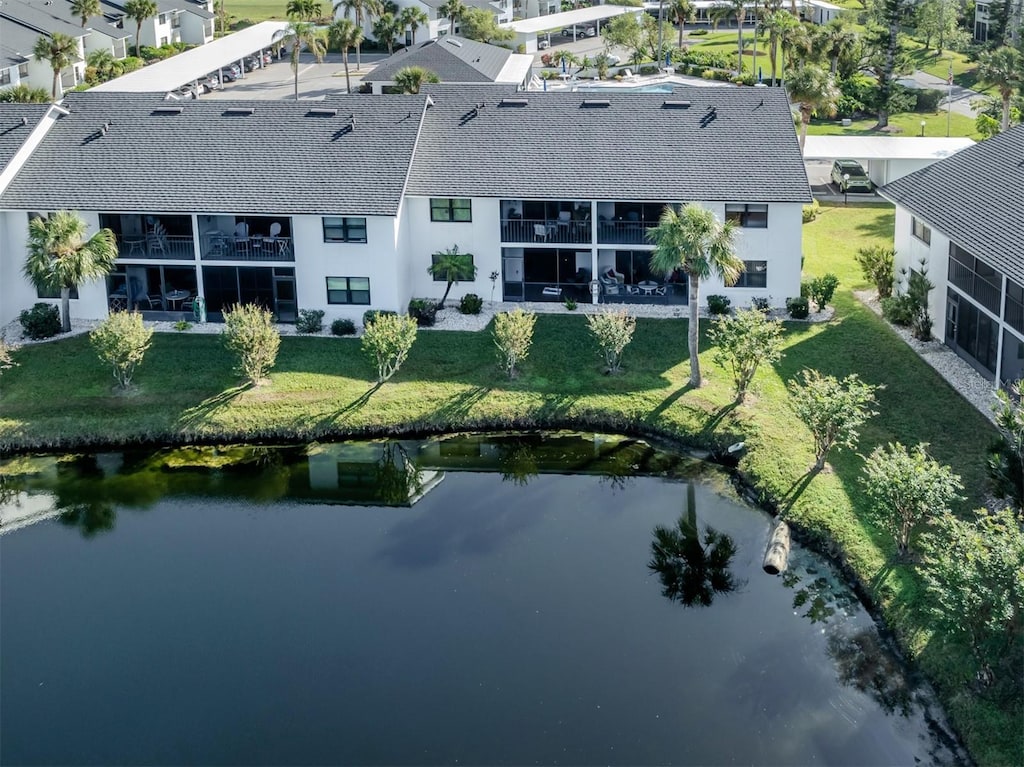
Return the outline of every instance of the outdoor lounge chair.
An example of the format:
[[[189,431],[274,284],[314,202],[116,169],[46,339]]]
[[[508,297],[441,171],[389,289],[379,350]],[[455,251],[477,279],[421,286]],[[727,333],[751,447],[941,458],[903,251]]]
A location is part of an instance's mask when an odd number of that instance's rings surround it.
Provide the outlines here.
[[[535,240],[543,241],[547,241],[547,228],[545,224],[534,224],[534,234]]]

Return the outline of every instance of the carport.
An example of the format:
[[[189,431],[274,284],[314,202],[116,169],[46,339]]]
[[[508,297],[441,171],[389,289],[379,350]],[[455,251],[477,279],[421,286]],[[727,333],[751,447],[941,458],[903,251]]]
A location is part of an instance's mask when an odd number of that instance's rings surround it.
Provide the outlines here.
[[[524,44],[526,53],[534,53],[538,51],[537,42],[539,33],[581,25],[596,26],[598,36],[601,32],[601,22],[626,13],[643,14],[643,7],[629,7],[609,5],[600,5],[575,10],[524,19],[500,25],[517,33],[512,47]],[[577,39],[574,29],[573,42]]]
[[[876,186],[882,186],[972,145],[974,141],[968,138],[944,138],[877,136],[811,136],[806,137],[804,160],[821,160],[829,162],[838,159],[852,159],[860,163]]]
[[[238,63],[244,77],[243,59],[272,47],[283,35],[288,26],[288,22],[276,21],[265,21],[142,68],[94,87],[92,91],[155,93],[172,91],[180,86],[197,81],[207,75],[233,63]]]

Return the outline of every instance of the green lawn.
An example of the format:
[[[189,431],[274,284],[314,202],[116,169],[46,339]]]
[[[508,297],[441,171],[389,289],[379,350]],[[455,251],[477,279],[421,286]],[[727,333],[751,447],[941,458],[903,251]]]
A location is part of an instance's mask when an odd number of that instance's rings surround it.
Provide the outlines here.
[[[829,470],[812,477],[806,473],[813,461],[809,436],[787,407],[785,383],[806,367],[841,376],[854,372],[880,386],[878,413],[862,430],[860,453],[890,441],[929,442],[932,455],[962,475],[968,496],[962,510],[978,507],[986,486],[983,456],[994,430],[875,315],[852,298],[851,289],[864,285],[852,258],[858,247],[892,241],[893,212],[890,206],[824,207],[818,219],[804,227],[807,275],[835,272],[841,279],[833,322],[787,325],[785,359],[759,373],[747,403],[733,407],[728,375],[712,363],[710,349],[701,349],[706,384],[695,391],[687,387],[686,320],[640,320],[621,376],[605,376],[581,315],[540,315],[533,349],[520,378],[510,382],[497,371],[490,333],[421,332],[406,365],[392,381],[376,389],[372,370],[355,339],[285,338],[269,387],[241,388],[217,337],[184,333],[159,334],[137,375],[137,390],[129,396],[112,394],[110,374],[100,366],[84,337],[24,348],[14,354],[19,366],[4,373],[0,404],[0,446],[5,449],[74,448],[99,443],[226,441],[263,438],[307,440],[351,435],[509,428],[591,428],[667,438],[685,446],[722,447],[743,439],[749,450],[739,469],[768,506],[790,501],[786,516],[823,549],[835,553],[858,578],[906,650],[935,685],[976,760],[982,764],[1023,764],[1021,704],[995,706],[970,693],[974,664],[963,647],[947,643],[930,630],[920,582],[913,566],[893,563],[893,543],[867,520],[865,500],[858,483],[863,460],[849,451],[831,455]]]
[[[981,141],[982,136],[976,131],[974,119],[954,112],[949,115],[944,111],[935,113],[901,113],[889,116],[889,124],[903,129],[898,135],[914,137],[921,135],[921,120],[925,122],[924,135],[928,137],[946,137],[948,119],[949,135],[953,137],[966,137]],[[878,119],[871,117],[853,121],[849,127],[843,127],[838,120],[819,120],[813,119],[808,128],[808,135],[885,135],[874,130]]]
[[[247,19],[253,22],[258,22],[270,19],[286,20],[285,9],[288,3],[283,0],[224,0],[226,10],[229,16],[229,23],[233,24],[241,20]],[[325,2],[322,7],[325,13],[329,13],[332,6],[331,2]]]

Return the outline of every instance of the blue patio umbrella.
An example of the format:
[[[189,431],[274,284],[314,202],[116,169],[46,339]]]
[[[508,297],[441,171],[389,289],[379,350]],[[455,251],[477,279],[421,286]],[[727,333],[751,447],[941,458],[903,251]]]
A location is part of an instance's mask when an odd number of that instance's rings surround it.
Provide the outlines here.
[[[666,68],[670,66],[671,64],[671,53],[670,51],[666,51],[665,58],[665,64]]]
[[[567,70],[566,67],[566,60],[567,59],[563,58],[561,59],[562,73],[565,74]]]

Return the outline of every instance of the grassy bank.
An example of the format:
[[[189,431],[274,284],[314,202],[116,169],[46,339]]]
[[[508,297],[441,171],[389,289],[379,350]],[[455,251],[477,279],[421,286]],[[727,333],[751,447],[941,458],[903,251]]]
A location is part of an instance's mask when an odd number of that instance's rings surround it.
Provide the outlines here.
[[[806,473],[813,461],[809,435],[788,409],[785,382],[806,366],[839,376],[855,372],[870,383],[881,384],[879,414],[862,430],[861,453],[890,441],[929,442],[932,455],[961,474],[969,496],[963,509],[978,507],[985,488],[984,451],[993,435],[991,426],[924,363],[880,319],[854,299],[850,289],[864,286],[852,258],[857,248],[873,242],[891,242],[891,206],[824,207],[818,220],[805,227],[806,272],[836,272],[842,281],[832,323],[787,325],[785,359],[759,374],[746,404],[733,408],[729,377],[712,363],[706,344],[702,349],[706,386],[689,390],[685,320],[640,320],[621,376],[604,376],[582,316],[545,314],[538,318],[535,345],[520,378],[510,382],[497,371],[490,333],[421,333],[405,366],[393,380],[376,390],[371,384],[373,372],[354,339],[285,338],[269,387],[241,389],[216,336],[165,334],[157,336],[137,377],[137,392],[130,396],[112,395],[110,373],[100,368],[85,337],[25,348],[15,354],[20,366],[4,373],[0,395],[0,444],[6,450],[110,442],[308,438],[406,430],[441,431],[512,426],[589,427],[668,437],[682,444],[720,447],[742,439],[750,448],[740,468],[768,504],[790,500],[789,518],[854,572],[907,650],[934,683],[975,758],[982,764],[1023,764],[1020,708],[998,707],[970,693],[972,665],[964,647],[950,645],[930,630],[921,583],[912,566],[892,563],[892,542],[865,519],[867,502],[858,485],[863,460],[848,451],[832,455],[829,470],[809,479]]]

